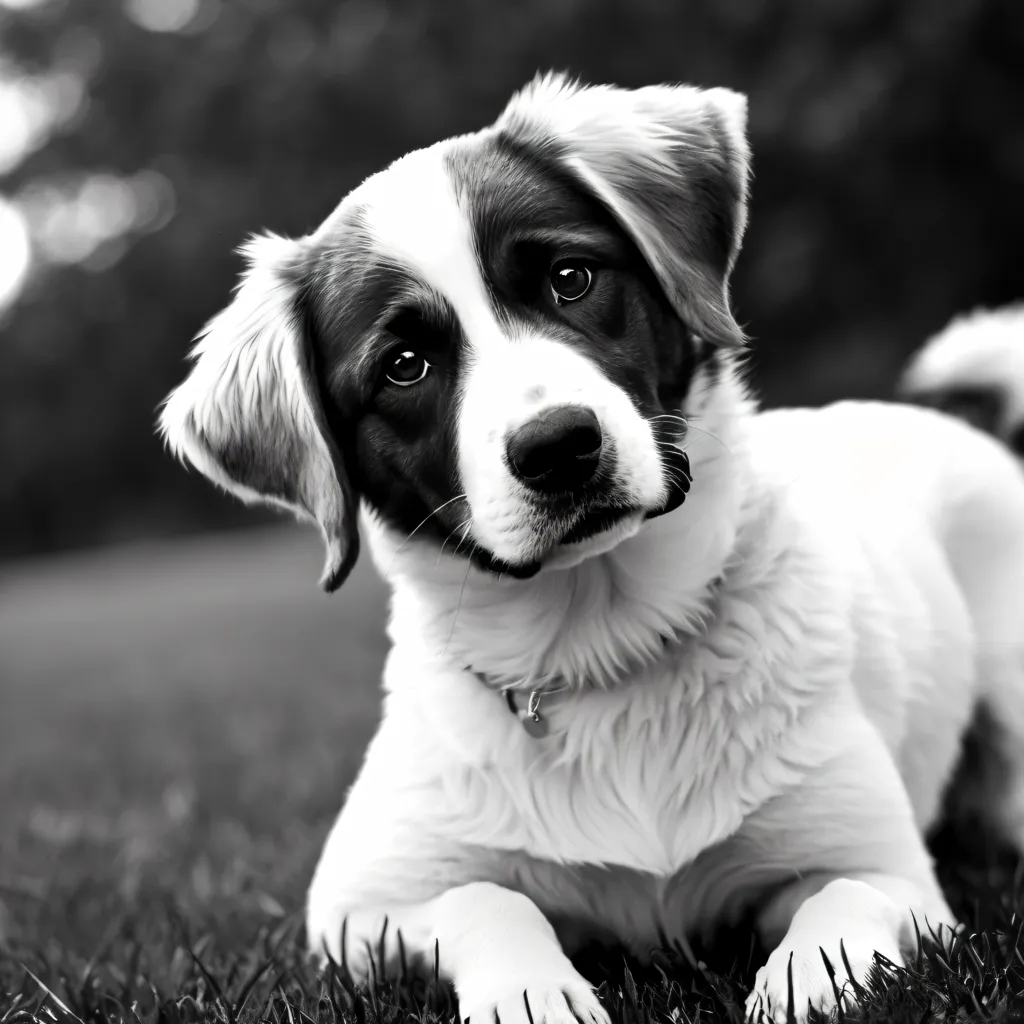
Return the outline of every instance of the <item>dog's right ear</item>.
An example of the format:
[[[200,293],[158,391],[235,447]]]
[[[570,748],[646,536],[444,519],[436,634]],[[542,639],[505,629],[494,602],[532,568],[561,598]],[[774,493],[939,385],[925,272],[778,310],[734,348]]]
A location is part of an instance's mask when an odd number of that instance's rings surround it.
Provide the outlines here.
[[[269,236],[253,239],[243,250],[250,264],[232,303],[208,323],[191,352],[194,365],[187,379],[167,397],[159,416],[159,431],[174,454],[244,501],[282,507],[319,524],[328,552],[321,585],[329,592],[338,588],[348,575],[358,556],[356,499],[337,448],[327,428],[316,385],[299,300],[305,257],[303,242]]]
[[[699,336],[719,346],[738,347],[746,340],[730,309],[729,281],[745,228],[750,155],[746,134],[747,98],[726,88],[700,89],[689,86],[651,86],[633,90],[607,86],[586,86],[563,75],[541,75],[512,99],[495,125],[504,134],[550,161],[598,199],[629,234],[655,274],[679,317]]]

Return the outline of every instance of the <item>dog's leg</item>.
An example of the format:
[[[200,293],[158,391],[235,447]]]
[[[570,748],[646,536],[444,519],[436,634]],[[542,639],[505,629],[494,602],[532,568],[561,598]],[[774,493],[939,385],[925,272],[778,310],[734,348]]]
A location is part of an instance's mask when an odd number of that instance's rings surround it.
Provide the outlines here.
[[[494,883],[506,880],[506,858],[499,852],[462,842],[471,825],[446,783],[440,748],[430,748],[423,729],[415,730],[395,712],[387,716],[326,843],[310,887],[307,906],[307,940],[313,953],[346,965],[357,981],[372,981],[383,969],[393,973],[400,962],[430,972],[436,960],[442,977],[455,983],[462,1019],[471,1018],[475,1024],[494,1024],[495,1014],[506,1024],[573,1024],[574,1020],[607,1024],[607,1018],[590,984],[577,972],[561,948],[553,928],[536,904],[524,894]]]
[[[877,953],[899,965],[916,944],[918,935],[946,940],[956,925],[940,890],[895,764],[878,733],[856,710],[848,709],[824,724],[821,735],[836,747],[834,754],[805,775],[803,781],[752,815],[741,831],[752,845],[781,866],[788,863],[795,879],[779,888],[760,914],[759,927],[766,945],[775,947],[758,974],[746,1008],[749,1015],[779,1022],[787,1020],[790,989],[797,1021],[806,1020],[809,1005],[829,1013],[837,1004],[837,998],[856,1002],[856,986],[863,983]]]
[[[577,1021],[607,1024],[608,1019],[589,983],[578,973],[562,950],[551,924],[529,897],[491,882],[475,882],[451,888],[437,897],[422,903],[368,910],[334,911],[337,928],[322,931],[321,940],[328,954],[346,965],[357,981],[370,981],[399,962],[423,969],[432,970],[435,962],[443,978],[453,981],[459,1001],[461,1019],[481,1024],[492,1024],[496,1018],[504,1024],[573,1024]],[[322,927],[311,914],[311,929]]]
[[[575,970],[559,943],[552,926],[532,900],[522,894],[490,882],[476,882],[455,887],[424,903],[348,913],[344,925],[346,943],[345,962],[358,980],[372,980],[373,974],[399,961],[431,971],[436,961],[441,976],[453,982],[458,997],[460,1019],[479,1024],[492,1024],[496,1018],[504,1024],[576,1024],[607,1024],[608,1019],[590,984]],[[339,946],[333,942],[332,956],[341,957]]]
[[[787,1018],[791,978],[795,1020],[806,1020],[809,1005],[829,1012],[841,1000],[848,1011],[856,1005],[858,988],[865,984],[878,956],[897,965],[904,964],[904,952],[916,947],[918,927],[922,938],[946,941],[955,925],[950,912],[927,884],[923,886],[893,874],[849,872],[840,877],[820,875],[795,883],[777,894],[758,922],[764,935],[778,934],[788,920],[786,932],[757,975],[754,990],[747,1002],[747,1015],[782,1024]]]

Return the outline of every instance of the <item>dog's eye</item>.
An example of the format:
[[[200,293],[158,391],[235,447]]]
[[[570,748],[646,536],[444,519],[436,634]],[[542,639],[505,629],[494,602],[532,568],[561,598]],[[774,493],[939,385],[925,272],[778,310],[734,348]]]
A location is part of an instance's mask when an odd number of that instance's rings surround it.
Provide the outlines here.
[[[572,302],[581,299],[590,289],[593,277],[590,267],[578,260],[565,259],[558,261],[552,265],[549,274],[550,284],[556,303]]]
[[[426,377],[431,365],[419,353],[409,350],[400,352],[392,357],[385,368],[385,375],[390,382],[396,385],[404,387],[418,383]]]

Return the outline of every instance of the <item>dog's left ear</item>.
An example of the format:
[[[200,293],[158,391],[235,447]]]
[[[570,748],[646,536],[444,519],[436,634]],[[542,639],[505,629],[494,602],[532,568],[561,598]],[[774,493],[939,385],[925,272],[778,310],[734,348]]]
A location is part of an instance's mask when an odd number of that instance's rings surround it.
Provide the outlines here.
[[[302,241],[271,237],[254,238],[244,250],[250,264],[231,303],[206,326],[190,355],[195,363],[188,377],[168,397],[159,415],[159,430],[174,453],[221,487],[244,500],[278,506],[318,523],[328,551],[321,585],[330,592],[342,584],[356,561],[359,546],[356,522],[356,499],[337,447],[327,427],[316,384],[299,298],[306,253]]]
[[[707,340],[722,345],[740,346],[745,339],[730,310],[728,283],[745,227],[750,154],[746,138],[746,97],[727,89],[701,89],[685,86],[656,86],[630,90],[607,86],[585,87],[557,74],[539,77],[511,100],[495,127],[552,162],[599,199],[629,233],[661,283],[672,306],[689,327]]]

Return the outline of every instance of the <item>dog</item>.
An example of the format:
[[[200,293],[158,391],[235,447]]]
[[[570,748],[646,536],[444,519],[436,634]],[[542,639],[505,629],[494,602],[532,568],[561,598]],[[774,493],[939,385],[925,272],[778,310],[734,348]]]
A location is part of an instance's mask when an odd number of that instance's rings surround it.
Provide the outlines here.
[[[758,411],[744,381],[745,338],[731,310],[728,281],[744,234],[749,170],[745,97],[726,89],[592,87],[549,73],[518,92],[491,127],[408,154],[354,189],[316,231],[303,238],[259,237],[247,245],[248,269],[233,300],[198,337],[189,374],[163,404],[158,428],[174,453],[235,496],[286,508],[317,524],[326,544],[325,589],[341,586],[364,539],[392,591],[383,719],[315,869],[306,907],[310,949],[365,978],[375,957],[421,964],[454,981],[462,1020],[510,1024],[608,1021],[593,988],[568,959],[579,941],[617,941],[642,956],[752,914],[769,953],[747,1002],[748,1014],[783,1020],[791,1000],[797,1021],[846,1001],[880,955],[899,964],[922,934],[943,937],[956,928],[921,835],[935,821],[968,724],[980,703],[992,709],[1011,753],[1005,789],[986,809],[1015,843],[1024,837],[1024,479],[1006,445],[945,414],[908,405],[845,402],[820,410]]]

